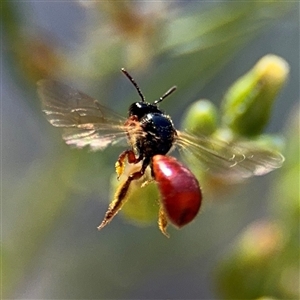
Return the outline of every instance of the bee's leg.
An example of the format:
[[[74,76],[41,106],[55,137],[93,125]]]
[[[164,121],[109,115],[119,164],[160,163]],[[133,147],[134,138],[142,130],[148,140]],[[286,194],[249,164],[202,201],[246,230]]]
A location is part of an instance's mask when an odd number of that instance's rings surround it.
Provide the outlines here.
[[[161,232],[168,238],[170,237],[166,229],[167,229],[168,223],[168,219],[165,211],[161,202],[160,201],[160,205],[158,219],[158,226]],[[155,179],[152,162],[152,159],[150,162],[151,175],[152,177],[151,181]],[[146,183],[147,185],[147,182]]]
[[[125,150],[120,154],[116,163],[115,162],[115,167],[117,175],[118,180],[123,173],[125,168],[125,159],[127,155],[127,158],[129,163],[136,163],[140,161],[141,159],[141,157],[136,158],[135,154],[133,150]]]
[[[145,187],[154,181],[154,179],[149,179],[145,180],[141,185],[141,188],[144,188]]]
[[[97,228],[99,230],[109,223],[122,207],[124,205],[130,184],[133,180],[136,180],[142,177],[149,163],[149,160],[145,159],[142,166],[141,170],[137,172],[135,172],[128,176],[127,180],[122,183],[119,187],[116,192],[113,200],[110,204],[108,209],[102,222]]]
[[[166,229],[168,225],[168,222],[166,214],[162,206],[160,206],[159,212],[158,225],[160,230],[165,236],[169,238],[169,234],[167,233]]]

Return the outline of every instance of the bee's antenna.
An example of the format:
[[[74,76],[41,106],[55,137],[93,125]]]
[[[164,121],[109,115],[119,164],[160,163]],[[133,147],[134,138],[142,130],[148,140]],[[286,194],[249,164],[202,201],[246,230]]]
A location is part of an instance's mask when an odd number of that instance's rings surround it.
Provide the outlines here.
[[[123,68],[121,70],[131,82],[133,84],[142,100],[142,102],[145,102],[146,101],[144,96],[141,90],[135,81],[127,71]]]
[[[154,103],[155,105],[163,101],[163,99],[164,99],[176,90],[177,88],[178,87],[174,86],[172,87],[164,94],[159,99],[154,101]]]

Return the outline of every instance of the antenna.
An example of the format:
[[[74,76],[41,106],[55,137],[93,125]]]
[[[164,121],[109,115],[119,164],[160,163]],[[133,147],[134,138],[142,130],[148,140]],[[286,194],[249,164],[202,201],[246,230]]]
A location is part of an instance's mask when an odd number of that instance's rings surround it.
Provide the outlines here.
[[[146,102],[145,98],[141,90],[135,81],[127,71],[123,68],[121,70],[125,76],[129,79],[136,89],[138,93],[142,100],[142,102]]]
[[[172,87],[164,94],[159,99],[154,101],[154,103],[155,105],[163,101],[163,99],[164,99],[176,90],[177,88],[178,87],[174,86]]]

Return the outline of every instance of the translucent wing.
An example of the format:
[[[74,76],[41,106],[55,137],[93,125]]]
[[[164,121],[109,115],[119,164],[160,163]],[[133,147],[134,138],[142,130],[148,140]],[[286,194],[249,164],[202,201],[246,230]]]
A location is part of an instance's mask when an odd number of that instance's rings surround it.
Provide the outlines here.
[[[42,108],[48,121],[55,127],[61,127],[64,129],[63,138],[67,144],[75,146],[79,148],[89,145],[92,150],[102,150],[110,144],[119,142],[126,139],[126,133],[124,125],[125,119],[114,112],[103,106],[96,100],[77,90],[59,82],[52,80],[42,80],[38,82],[38,94],[42,103]]]
[[[229,180],[236,181],[253,176],[263,175],[281,166],[284,160],[284,158],[279,152],[255,145],[253,142],[229,143],[208,138],[195,136],[188,133],[179,131],[176,143],[185,158],[190,161],[193,165],[199,164],[204,171],[207,171],[214,176],[220,177],[224,177]]]

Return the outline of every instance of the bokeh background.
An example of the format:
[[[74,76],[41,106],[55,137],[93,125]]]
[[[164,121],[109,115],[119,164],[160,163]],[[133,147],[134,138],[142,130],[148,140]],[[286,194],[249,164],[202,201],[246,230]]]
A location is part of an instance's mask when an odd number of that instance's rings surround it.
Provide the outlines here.
[[[1,5],[2,39],[1,91],[2,105],[2,180],[2,297],[8,299],[252,299],[262,297],[285,299],[299,299],[299,142],[298,122],[299,112],[299,3],[271,1],[267,2],[150,1],[102,2],[74,1],[3,1]],[[266,133],[276,132],[284,137],[286,162],[282,168],[266,176],[252,179],[241,185],[223,189],[214,195],[205,194],[203,210],[193,223],[180,230],[170,228],[170,240],[161,235],[154,220],[148,225],[138,224],[120,214],[101,233],[95,229],[102,219],[112,195],[110,181],[114,173],[114,162],[123,148],[110,148],[102,152],[92,153],[85,150],[71,150],[62,141],[60,131],[48,124],[42,113],[36,93],[36,81],[41,78],[52,77],[73,85],[125,116],[130,103],[138,100],[136,92],[119,70],[123,66],[133,75],[149,101],[156,99],[174,84],[179,88],[170,100],[163,102],[163,107],[173,118],[175,125],[179,127],[184,109],[198,98],[209,98],[218,106],[228,87],[240,76],[249,70],[260,58],[270,52],[283,57],[290,65],[289,80],[275,103]]]

